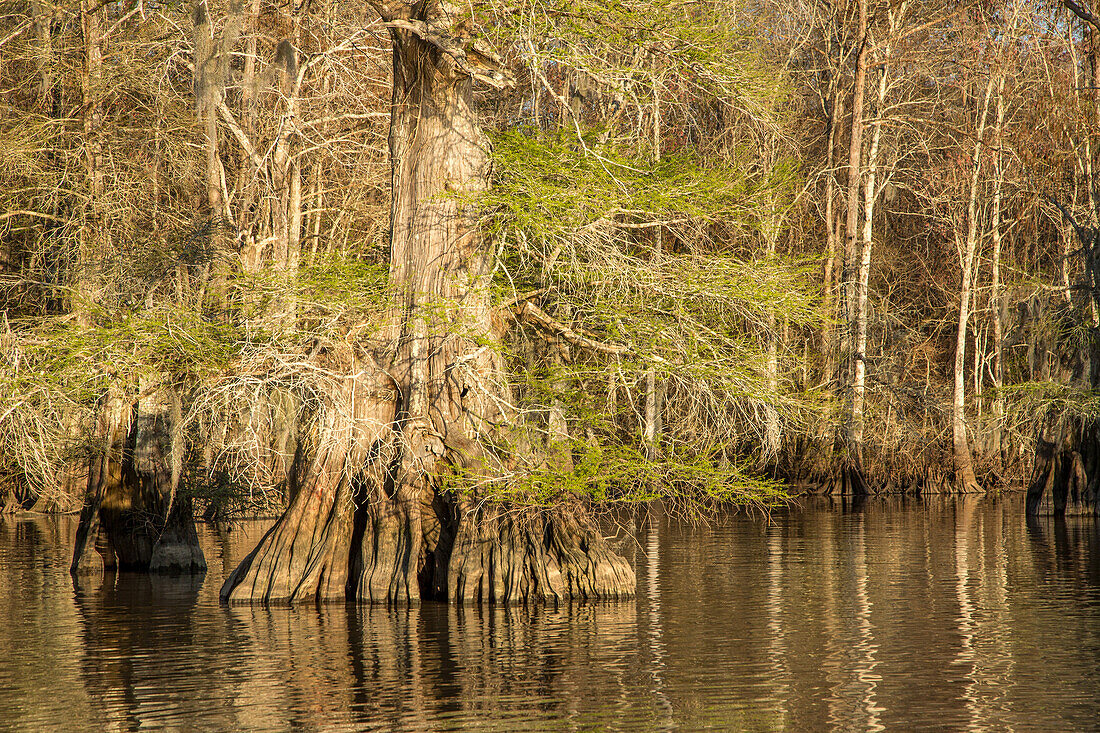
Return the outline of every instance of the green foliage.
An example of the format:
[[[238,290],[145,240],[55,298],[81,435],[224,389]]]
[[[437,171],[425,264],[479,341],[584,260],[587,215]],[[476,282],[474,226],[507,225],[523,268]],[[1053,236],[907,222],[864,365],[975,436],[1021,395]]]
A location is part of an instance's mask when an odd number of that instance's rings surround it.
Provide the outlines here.
[[[498,5],[490,4],[474,8],[475,23],[496,45],[517,45],[551,68],[570,68],[603,80],[624,95],[642,96],[653,90],[655,77],[669,77],[668,92],[686,92],[716,97],[758,121],[775,122],[790,87],[772,59],[768,58],[742,14],[742,2],[684,3],[677,0],[618,0],[609,3],[596,0],[553,0],[519,11],[512,9],[501,12]]]
[[[337,259],[314,264],[303,268],[297,273],[295,294],[306,311],[314,317],[330,320],[343,316],[348,316],[361,321],[375,317],[386,303],[389,295],[388,278],[388,265],[364,262],[357,260],[341,260]]]
[[[737,442],[759,431],[759,422],[769,410],[791,428],[818,399],[795,386],[796,355],[778,347],[775,362],[769,366],[768,343],[779,338],[776,327],[816,327],[823,323],[811,270],[814,264],[759,252],[765,232],[774,235],[793,192],[793,167],[781,161],[752,175],[720,161],[705,161],[688,151],[654,162],[606,144],[594,153],[587,141],[564,134],[512,131],[495,137],[495,187],[480,200],[493,215],[489,223],[502,245],[496,285],[502,301],[542,285],[540,302],[579,335],[622,349],[615,359],[574,347],[568,363],[533,371],[530,362],[520,367],[519,392],[534,405],[557,402],[570,418],[588,426],[603,419],[622,425],[638,422],[636,413],[595,417],[616,399],[600,386],[619,380],[622,404],[643,399],[628,382],[640,370],[650,370],[671,395],[667,426],[670,444],[697,445],[701,434],[708,446]],[[613,445],[625,436],[609,428],[604,435]]]
[[[199,378],[228,368],[237,351],[237,332],[227,324],[208,321],[196,312],[165,308],[117,314],[112,318],[104,312],[93,314],[91,325],[76,324],[70,319],[52,319],[38,322],[32,330],[21,332],[17,350],[9,354],[13,367],[5,372],[8,387],[14,393],[36,388],[48,388],[63,391],[72,402],[81,403],[97,399],[104,393],[109,382],[137,384],[141,375],[171,375],[172,379]]]
[[[614,216],[628,224],[658,220],[732,221],[752,226],[747,209],[753,202],[753,184],[743,173],[726,166],[710,166],[687,151],[653,162],[631,155],[628,149],[606,144],[593,153],[586,144],[595,146],[598,135],[590,131],[581,140],[561,133],[534,135],[522,129],[494,135],[495,186],[482,199],[484,203],[505,213],[501,221],[538,237],[562,236]]]
[[[201,383],[205,377],[227,370],[238,352],[237,334],[230,326],[205,320],[198,314],[184,310],[152,309],[138,313],[108,313],[92,309],[84,324],[69,318],[38,319],[31,325],[17,323],[0,338],[0,444],[4,447],[3,471],[16,473],[33,486],[38,496],[49,498],[59,507],[69,507],[77,497],[62,495],[62,476],[92,448],[96,412],[108,391],[132,401],[149,388],[164,384]]]
[[[687,502],[772,500],[779,490],[726,460],[743,446],[765,406],[791,425],[806,399],[794,386],[792,361],[782,348],[775,374],[766,372],[767,351],[783,324],[811,325],[819,319],[805,263],[762,254],[762,241],[774,243],[799,184],[794,166],[773,144],[788,83],[743,31],[736,3],[554,1],[518,10],[477,3],[469,23],[456,16],[453,30],[487,35],[511,61],[526,65],[544,100],[541,114],[562,132],[516,129],[495,134],[493,187],[480,200],[486,230],[500,247],[493,287],[502,302],[528,287],[547,291],[539,305],[585,338],[620,349],[616,356],[555,340],[531,355],[529,323],[507,335],[462,332],[443,306],[422,311],[460,335],[505,354],[519,397],[519,414],[537,425],[546,406],[558,404],[571,433],[587,439],[569,446],[577,468],[558,474],[539,470],[498,495],[523,503],[566,494],[601,501],[644,501],[658,496]],[[36,211],[67,223],[35,241],[36,220],[22,214],[24,269],[47,290],[66,293],[46,318],[13,324],[10,378],[0,410],[41,416],[43,425],[71,411],[85,427],[109,388],[125,399],[164,383],[184,399],[188,424],[226,425],[224,414],[264,399],[269,387],[306,392],[324,371],[302,356],[324,342],[349,348],[381,324],[391,298],[388,268],[353,238],[333,241],[342,230],[384,232],[386,167],[369,155],[385,146],[345,143],[367,130],[376,79],[362,77],[344,89],[344,59],[327,68],[327,53],[315,59],[346,96],[334,98],[306,79],[292,153],[303,175],[316,260],[291,273],[278,267],[242,274],[239,245],[250,240],[266,258],[275,200],[273,180],[246,164],[234,135],[220,131],[227,213],[193,209],[205,186],[205,163],[195,139],[190,69],[174,49],[178,7],[117,36],[98,84],[112,93],[96,102],[101,123],[93,134],[74,122],[47,122],[27,114],[17,127],[0,127],[0,155],[11,175],[34,179],[9,208]],[[639,373],[653,372],[669,396],[660,460],[647,460],[638,440]],[[225,98],[232,111],[248,113],[247,134],[261,153],[282,134],[281,95],[253,95],[254,109],[236,109],[240,90],[233,81]],[[243,490],[236,478],[208,473],[185,478],[185,489],[212,506],[228,506]],[[92,187],[84,161],[97,144],[110,154],[105,180]],[[575,81],[597,90],[577,107],[556,95]],[[35,74],[24,74],[25,110],[41,108]],[[87,90],[60,86],[66,109],[79,109]],[[346,124],[312,122],[340,107],[353,110]],[[75,423],[48,435],[79,435]],[[257,53],[271,51],[262,32]],[[344,48],[339,37],[319,47]],[[254,460],[270,446],[255,445]]]
[[[667,453],[657,460],[648,459],[640,450],[625,444],[594,444],[575,441],[570,445],[558,446],[572,452],[576,460],[572,470],[543,469],[478,485],[476,495],[490,502],[500,502],[519,507],[549,507],[577,500],[604,506],[642,503],[658,500],[666,501],[672,510],[697,519],[719,507],[740,506],[765,509],[780,506],[788,495],[780,482],[755,475],[745,463],[725,461],[721,453],[710,455],[683,450]],[[459,478],[451,484],[454,490],[470,490]]]

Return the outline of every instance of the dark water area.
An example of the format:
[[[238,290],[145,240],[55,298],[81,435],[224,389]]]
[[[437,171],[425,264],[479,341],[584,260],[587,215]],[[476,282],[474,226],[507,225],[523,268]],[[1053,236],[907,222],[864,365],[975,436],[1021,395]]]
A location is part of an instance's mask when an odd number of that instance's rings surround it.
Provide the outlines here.
[[[1059,731],[1100,730],[1100,529],[1093,518],[1024,520],[1020,495],[999,500],[870,501],[858,508],[816,502],[775,516],[770,524],[741,514],[697,529],[663,518],[641,518],[631,547],[638,573],[638,599],[630,603],[533,608],[423,606],[393,609],[338,605],[286,608],[221,607],[216,596],[223,577],[257,541],[263,524],[247,522],[227,535],[199,529],[211,571],[202,579],[110,575],[74,586],[66,570],[76,522],[68,518],[6,517],[0,523],[0,730],[444,731],[643,730]]]

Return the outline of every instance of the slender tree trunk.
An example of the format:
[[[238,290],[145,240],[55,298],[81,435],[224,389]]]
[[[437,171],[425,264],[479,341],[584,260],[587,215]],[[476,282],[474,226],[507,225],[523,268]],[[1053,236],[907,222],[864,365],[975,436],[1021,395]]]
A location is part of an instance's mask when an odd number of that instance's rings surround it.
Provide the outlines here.
[[[769,398],[773,399],[778,396],[779,390],[778,355],[779,341],[778,324],[775,310],[769,307],[767,315],[766,351],[765,372]],[[771,403],[765,405],[765,428],[762,449],[765,456],[770,457],[776,456],[781,448],[782,436],[779,410]],[[777,241],[780,233],[782,215],[778,209],[777,202],[772,203],[772,210],[768,212],[768,218],[763,225],[763,233],[765,241],[765,255],[769,260],[775,257],[777,249]]]
[[[273,300],[271,317],[284,329],[294,328],[296,318],[296,306],[294,302],[292,285],[297,274],[300,257],[301,207],[301,174],[298,162],[294,158],[294,121],[298,115],[300,87],[297,74],[297,51],[291,42],[285,40],[280,43],[276,58],[279,68],[277,72],[282,79],[281,90],[285,108],[278,138],[272,155],[271,174],[274,190],[271,197],[273,250],[271,261],[279,281],[279,295]]]
[[[90,304],[95,301],[101,280],[98,271],[103,260],[104,232],[98,222],[104,187],[102,130],[103,60],[104,7],[93,0],[81,0],[81,26],[83,38],[84,62],[81,77],[82,113],[85,165],[89,198],[79,232],[79,249],[73,281],[75,300],[73,309],[79,321],[84,321]]]
[[[655,369],[651,368],[644,373],[645,389],[645,413],[643,431],[643,445],[648,459],[655,460],[659,451],[657,445],[661,419],[658,386]],[[654,162],[659,162],[661,155],[661,124],[659,88],[655,78],[653,88],[653,125],[652,129]],[[653,263],[655,268],[660,267],[663,256],[663,230],[657,226],[654,235]]]
[[[34,0],[31,4],[31,9],[34,20],[34,26],[37,43],[39,88],[37,94],[37,106],[40,112],[49,117],[54,117],[54,90],[55,86],[53,68],[54,59],[53,26],[52,20],[53,10],[52,6],[42,0]]]
[[[224,100],[230,53],[241,31],[245,16],[243,0],[231,0],[228,6],[228,15],[220,36],[215,35],[206,0],[196,0],[193,13],[194,81],[197,120],[201,130],[199,142],[205,153],[205,173],[204,182],[207,219],[204,223],[209,232],[210,247],[214,254],[209,275],[210,286],[219,312],[227,312],[227,282],[224,262],[229,250],[226,229],[232,218],[227,199],[226,175],[221,159],[218,131],[218,109]]]
[[[886,93],[888,86],[888,69],[889,47],[886,51],[887,63],[883,64],[878,86],[877,113],[873,127],[872,138],[867,157],[863,196],[864,212],[857,284],[856,327],[855,351],[853,368],[851,425],[850,432],[856,445],[862,445],[864,430],[864,405],[866,382],[866,362],[868,319],[868,292],[870,265],[872,255],[874,206],[877,195],[876,180]]]
[[[841,286],[843,315],[840,346],[841,386],[844,391],[844,411],[841,428],[843,437],[842,446],[845,456],[845,464],[842,469],[842,492],[847,493],[860,493],[864,491],[862,476],[862,436],[854,418],[854,382],[857,359],[856,348],[858,325],[858,289],[856,284],[859,265],[857,246],[859,240],[860,192],[864,121],[863,117],[866,78],[870,49],[868,34],[868,0],[859,0],[859,37],[852,94],[851,125],[847,171],[847,215],[845,237],[844,264]]]
[[[884,50],[877,91],[875,120],[872,129],[872,137],[867,156],[863,195],[863,223],[860,240],[859,265],[856,287],[856,322],[855,353],[853,359],[851,426],[850,431],[855,445],[862,446],[864,435],[864,415],[867,357],[867,339],[869,323],[868,305],[869,277],[873,246],[873,226],[875,202],[878,194],[877,185],[877,176],[887,92],[889,87],[889,66],[892,49],[891,44],[887,43]],[[906,11],[907,2],[902,2],[896,10],[888,10],[890,35],[896,33],[898,24]]]
[[[827,250],[823,276],[824,311],[833,319],[837,316],[838,289],[836,282],[836,264],[838,253],[838,237],[837,218],[835,209],[836,187],[836,145],[837,131],[841,115],[841,97],[838,91],[834,91],[830,107],[828,124],[829,128],[826,166],[827,170],[825,200],[825,221],[827,244]],[[830,322],[824,326],[823,352],[825,356],[824,374],[826,379],[839,384],[837,349],[837,338],[835,326]]]
[[[262,229],[261,220],[266,207],[263,203],[268,171],[259,169],[257,156],[253,155],[241,144],[237,160],[236,201],[235,227],[237,235],[241,267],[246,274],[255,274],[260,270]],[[248,142],[248,146],[255,150],[255,141],[258,137],[259,105],[263,75],[259,73],[260,0],[246,0],[248,4],[243,32],[247,33],[239,85],[240,99],[236,117],[241,134]],[[200,48],[196,45],[196,56]]]
[[[1003,384],[1003,326],[1002,307],[1003,299],[1000,268],[1002,249],[1001,212],[1004,177],[1003,147],[1005,75],[1002,75],[998,82],[996,101],[993,162],[995,167],[994,186],[990,226],[993,247],[991,269],[991,286],[990,305],[992,320],[993,361],[991,379],[994,390],[992,409],[993,426],[991,436],[991,450],[998,463],[1002,460],[1002,431],[1005,402],[1000,390]]]
[[[1100,187],[1097,183],[1093,158],[1093,151],[1097,146],[1093,144],[1092,138],[1100,122],[1100,25],[1093,24],[1089,30],[1090,45],[1089,56],[1091,71],[1091,87],[1093,107],[1093,124],[1091,129],[1085,129],[1087,172],[1086,183],[1089,195],[1090,209],[1090,221],[1094,229],[1100,228]]]
[[[976,492],[981,490],[974,473],[972,456],[967,434],[965,376],[965,355],[975,257],[977,248],[978,208],[977,203],[981,164],[981,157],[990,99],[996,82],[995,75],[991,74],[986,89],[976,128],[976,140],[972,156],[972,166],[966,217],[967,225],[966,239],[961,248],[961,274],[960,299],[955,351],[952,426],[957,489],[965,493]]]

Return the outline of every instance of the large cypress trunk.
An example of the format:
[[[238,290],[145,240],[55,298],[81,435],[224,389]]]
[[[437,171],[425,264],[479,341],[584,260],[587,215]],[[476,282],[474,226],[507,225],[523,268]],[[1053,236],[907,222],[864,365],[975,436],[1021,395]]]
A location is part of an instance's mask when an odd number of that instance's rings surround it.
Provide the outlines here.
[[[1026,511],[1028,515],[1051,514],[1062,516],[1069,514],[1100,514],[1100,419],[1094,414],[1071,415],[1061,421],[1053,411],[1040,428],[1034,466],[1027,490]],[[1070,212],[1059,204],[1061,210],[1076,231],[1084,261],[1085,288],[1090,300],[1091,311],[1094,315],[1100,308],[1100,228],[1086,226],[1077,222]],[[1088,327],[1087,347],[1073,359],[1077,365],[1069,379],[1071,384],[1086,386],[1095,393],[1100,389],[1100,329],[1095,319]],[[1094,222],[1100,210],[1094,209]]]
[[[518,429],[500,355],[486,344],[502,334],[490,302],[491,246],[480,233],[468,198],[489,185],[489,143],[476,122],[470,70],[455,42],[439,37],[435,3],[403,7],[404,17],[387,17],[392,33],[394,83],[389,144],[392,158],[391,266],[394,301],[383,343],[371,354],[327,355],[347,376],[318,413],[312,440],[300,443],[291,482],[290,508],[222,587],[222,599],[232,602],[349,598],[365,602],[413,602],[423,599],[507,602],[574,597],[603,598],[633,595],[635,577],[627,562],[613,552],[581,505],[536,512],[505,511],[483,505],[472,491],[446,491],[440,480],[447,474],[487,478],[515,470],[529,450]]]

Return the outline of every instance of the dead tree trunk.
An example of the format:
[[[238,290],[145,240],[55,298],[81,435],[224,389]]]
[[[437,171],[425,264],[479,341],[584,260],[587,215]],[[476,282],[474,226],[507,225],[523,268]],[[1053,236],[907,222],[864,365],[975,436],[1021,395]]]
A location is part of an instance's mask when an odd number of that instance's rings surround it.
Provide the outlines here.
[[[377,6],[392,33],[394,81],[389,142],[392,161],[390,276],[394,294],[387,343],[371,355],[329,355],[348,376],[331,394],[315,425],[313,439],[298,446],[289,509],[222,587],[222,599],[231,603],[333,599],[401,603],[426,599],[503,602],[631,596],[635,577],[626,561],[613,552],[580,505],[526,513],[485,506],[475,490],[448,491],[441,480],[447,473],[491,479],[523,467],[530,447],[506,426],[516,421],[500,355],[483,343],[500,332],[490,301],[491,247],[478,230],[468,197],[486,188],[490,172],[489,145],[477,123],[471,90],[475,79],[500,86],[505,78],[500,69],[485,73],[487,53],[479,51],[476,70],[436,3]]]

